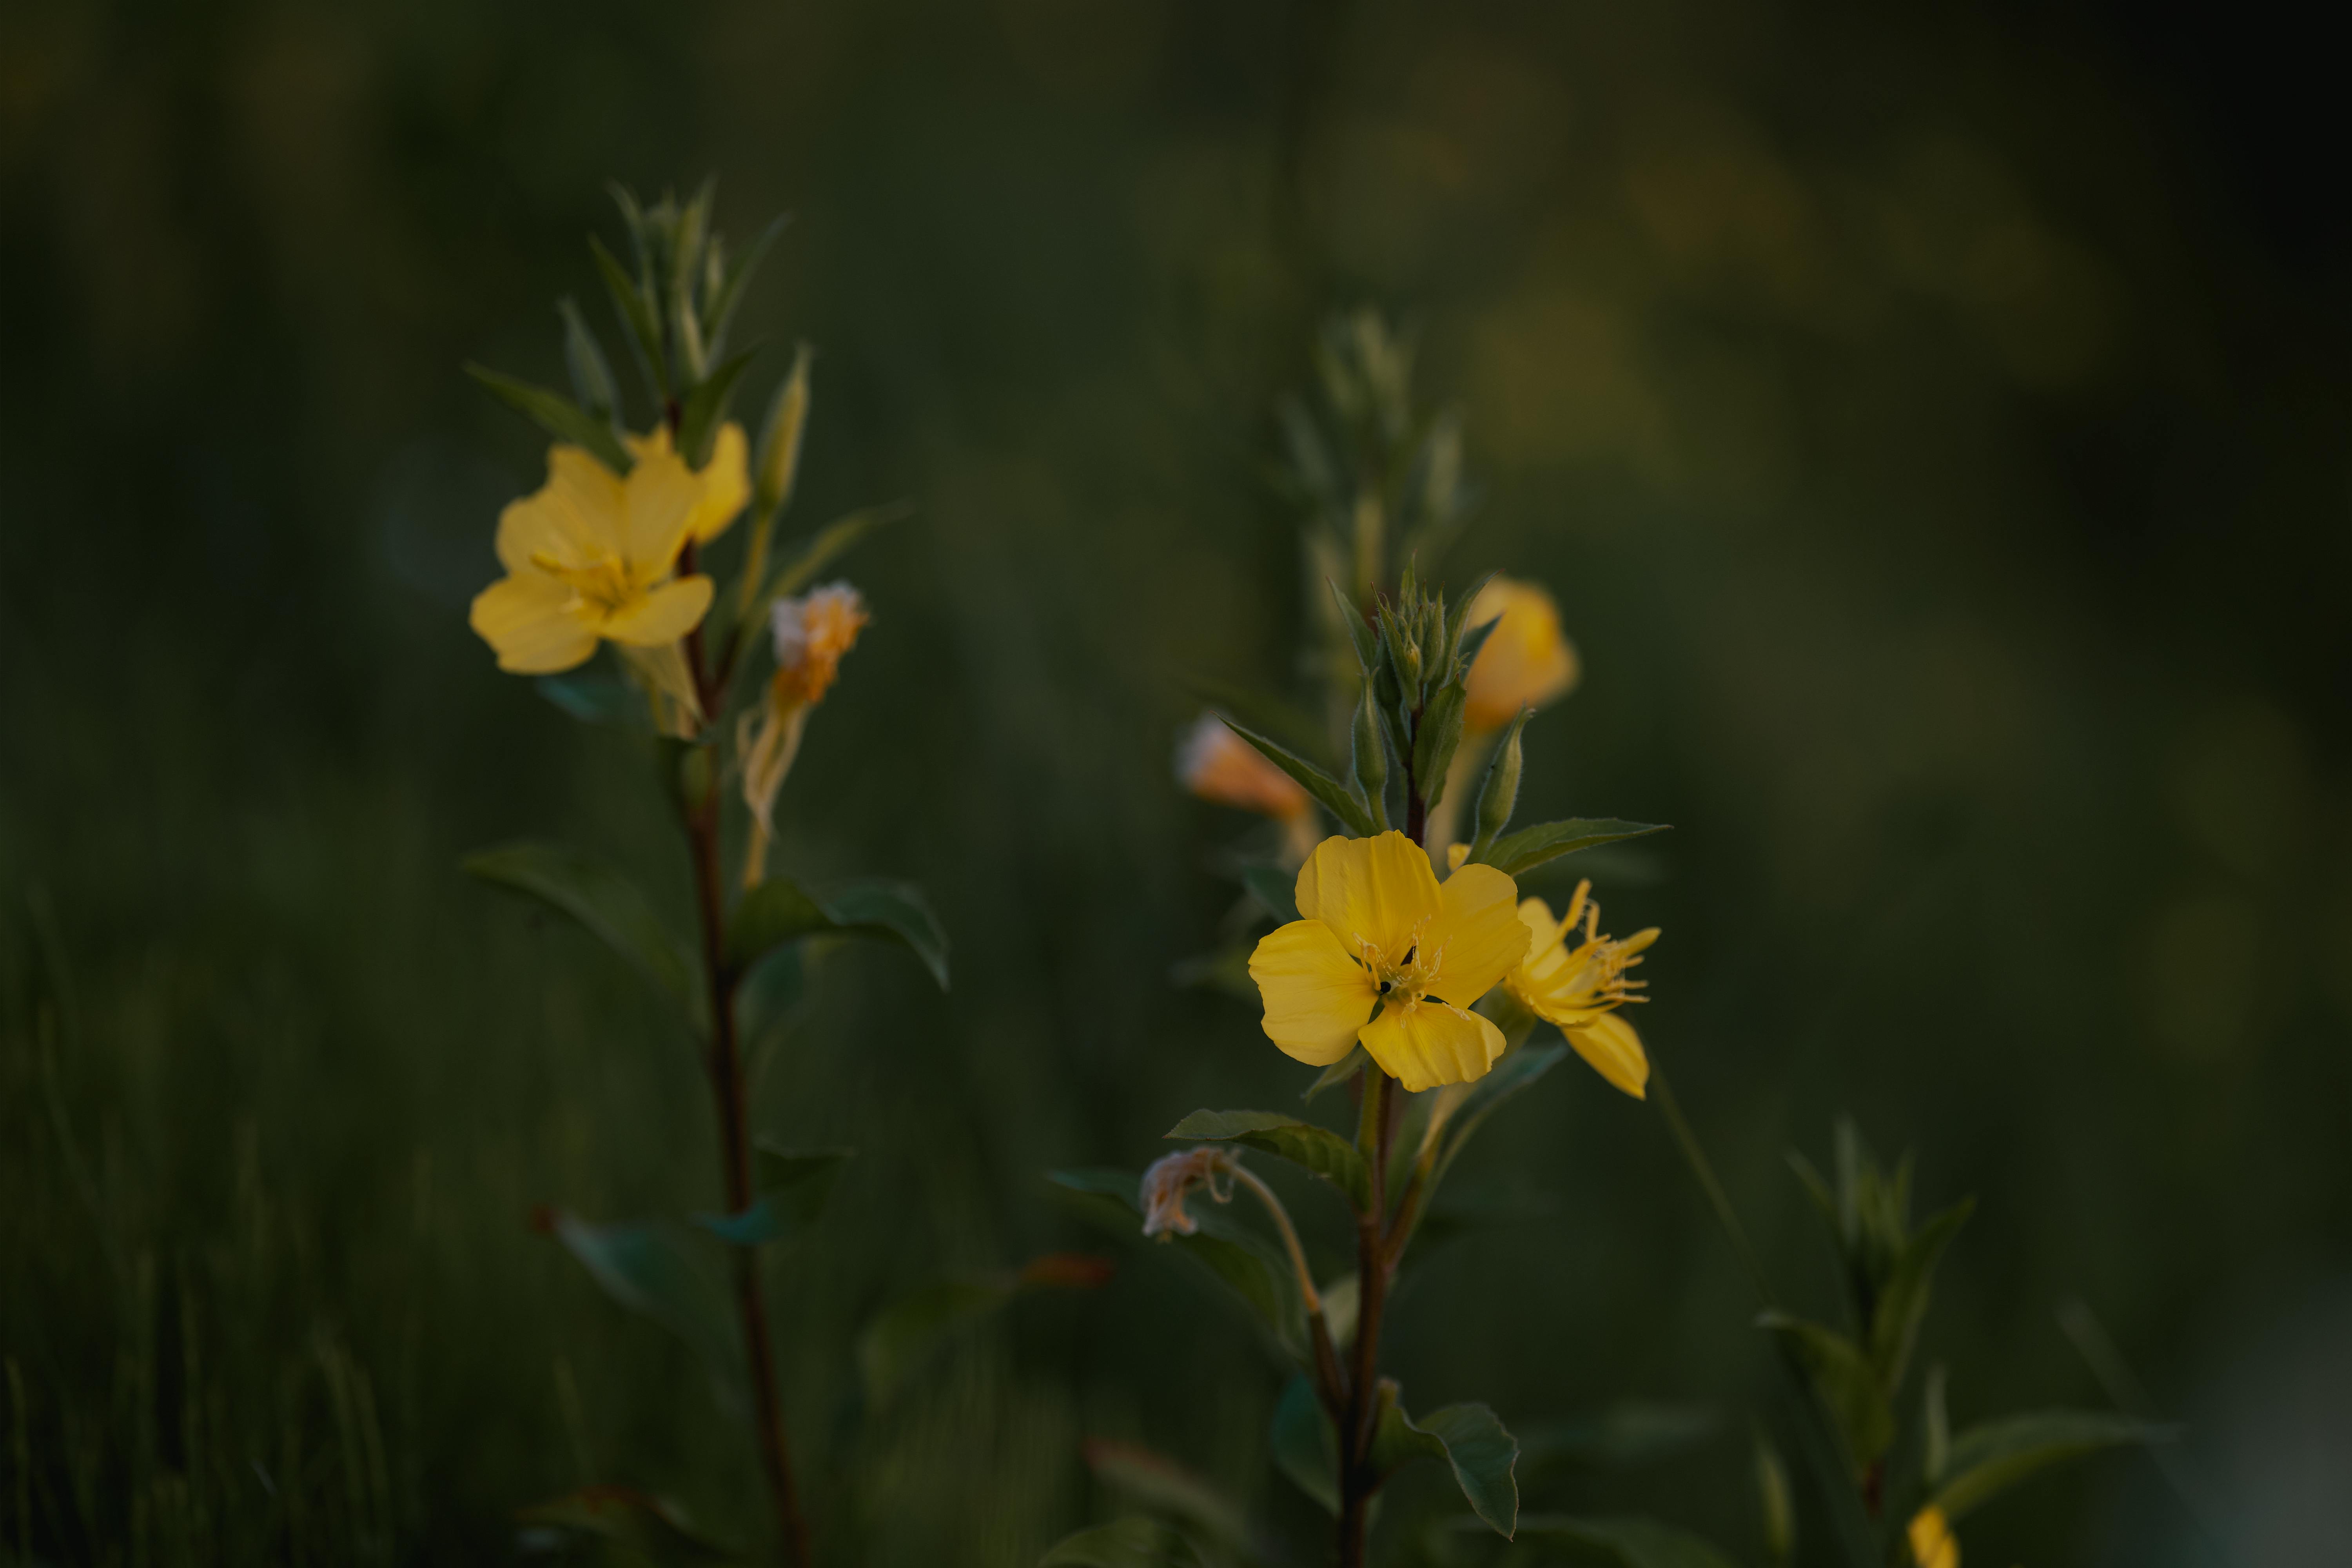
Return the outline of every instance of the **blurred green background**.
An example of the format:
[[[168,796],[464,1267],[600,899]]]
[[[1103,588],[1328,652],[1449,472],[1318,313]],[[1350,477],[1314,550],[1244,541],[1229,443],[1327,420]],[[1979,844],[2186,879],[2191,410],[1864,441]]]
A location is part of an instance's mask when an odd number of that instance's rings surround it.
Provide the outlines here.
[[[1302,584],[1270,418],[1327,307],[1374,303],[1418,324],[1424,395],[1462,407],[1486,504],[1447,564],[1455,583],[1498,565],[1552,586],[1587,662],[1584,688],[1530,731],[1530,808],[1674,822],[1675,833],[1596,866],[1612,926],[1664,925],[1643,1025],[1788,1290],[1825,1301],[1827,1256],[1780,1159],[1850,1109],[1882,1149],[1916,1148],[1923,1204],[1980,1194],[1926,1330],[1958,1418],[2104,1396],[2053,1312],[2080,1297],[2168,1414],[2198,1511],[2136,1456],[2036,1483],[1963,1530],[1970,1563],[2323,1562],[2344,1537],[2352,1450],[2352,799],[2347,796],[2346,228],[2315,40],[2137,10],[1997,9],[994,0],[989,5],[108,5],[20,0],[0,14],[0,458],[8,472],[0,582],[0,1349],[19,1369],[0,1552],[16,1552],[25,1484],[40,1561],[509,1561],[515,1506],[597,1479],[664,1490],[724,1528],[757,1520],[750,1465],[685,1352],[614,1306],[526,1218],[541,1201],[610,1218],[715,1201],[706,1098],[677,1028],[586,941],[459,877],[462,851],[526,834],[606,847],[685,916],[685,866],[638,760],[499,674],[464,623],[500,504],[540,482],[541,441],[457,374],[466,359],[560,382],[557,295],[604,312],[582,240],[619,235],[603,184],[719,184],[727,229],[798,215],[745,308],[761,400],[803,336],[821,351],[796,527],[901,495],[920,511],[847,563],[877,611],[785,793],[782,868],[920,879],[958,944],[950,998],[889,950],[842,952],[758,1081],[759,1122],[787,1141],[861,1150],[822,1233],[779,1272],[788,1407],[838,1561],[1018,1564],[1107,1508],[1079,1456],[1088,1436],[1147,1442],[1247,1497],[1276,1537],[1312,1542],[1312,1510],[1264,1467],[1276,1367],[1172,1259],[1083,1231],[1040,1177],[1062,1164],[1140,1165],[1196,1104],[1284,1106],[1305,1080],[1233,1000],[1170,984],[1234,898],[1215,859],[1247,824],[1180,795],[1168,763],[1196,676],[1289,690]],[[1745,1420],[1773,1394],[1745,1289],[1653,1114],[1572,1068],[1510,1108],[1465,1171],[1523,1217],[1451,1248],[1394,1310],[1391,1361],[1416,1405],[1486,1397],[1515,1426],[1628,1395],[1713,1405],[1717,1436],[1669,1463],[1551,1477],[1529,1505],[1654,1510],[1753,1553]],[[1108,1290],[1032,1300],[961,1340],[899,1404],[853,1421],[847,1343],[876,1305],[924,1280],[1079,1245],[1122,1258]]]

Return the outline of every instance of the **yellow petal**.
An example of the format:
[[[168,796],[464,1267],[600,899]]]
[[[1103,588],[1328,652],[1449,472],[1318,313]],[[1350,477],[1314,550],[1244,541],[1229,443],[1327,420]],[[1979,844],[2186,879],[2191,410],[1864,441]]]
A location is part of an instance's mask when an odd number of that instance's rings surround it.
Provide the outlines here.
[[[702,488],[677,457],[666,449],[647,450],[631,472],[625,485],[622,553],[635,582],[646,586],[667,574],[687,540]]]
[[[1636,1031],[1617,1011],[1600,1014],[1581,1026],[1563,1029],[1563,1035],[1574,1049],[1613,1087],[1636,1099],[1644,1099],[1649,1063]]]
[[[1441,891],[1441,915],[1424,934],[1423,941],[1439,960],[1436,978],[1428,989],[1444,1000],[1464,1008],[1473,1005],[1517,964],[1528,947],[1529,931],[1519,917],[1516,884],[1508,875],[1484,864],[1463,867],[1444,883]]]
[[[697,574],[661,584],[605,620],[600,629],[603,636],[629,646],[650,648],[677,641],[699,624],[712,600],[715,585],[709,577]]]
[[[1509,722],[1523,707],[1539,707],[1572,689],[1580,674],[1576,652],[1562,632],[1558,608],[1549,593],[1534,583],[1499,577],[1491,580],[1473,603],[1468,620],[1473,626],[1500,618],[1465,679],[1465,726],[1474,731],[1494,730]]]
[[[1375,1062],[1410,1091],[1420,1092],[1440,1085],[1470,1081],[1484,1076],[1506,1047],[1500,1028],[1482,1016],[1459,1010],[1442,1002],[1425,1001],[1383,1007],[1381,1016],[1361,1030],[1360,1038]]]
[[[1284,1053],[1308,1065],[1328,1066],[1342,1058],[1353,1046],[1378,996],[1377,985],[1366,970],[1351,959],[1330,927],[1312,918],[1285,924],[1261,940],[1249,961],[1249,972],[1259,987],[1265,1006],[1264,1031]]]
[[[701,485],[701,496],[695,505],[689,528],[698,542],[708,542],[721,535],[741,511],[750,496],[747,440],[742,427],[732,420],[723,426],[716,437],[710,459],[695,476]]]
[[[498,556],[511,574],[528,570],[535,557],[545,556],[567,566],[585,566],[619,551],[623,480],[582,447],[559,444],[549,448],[549,479],[540,490],[509,504],[501,513],[496,542]]]
[[[593,654],[598,639],[576,612],[576,598],[564,584],[542,574],[528,570],[488,585],[472,603],[468,624],[497,651],[499,667],[512,673],[553,674],[577,667]]]
[[[1294,891],[1300,914],[1327,923],[1353,951],[1365,942],[1391,963],[1401,963],[1425,925],[1433,922],[1443,908],[1438,886],[1425,853],[1402,832],[1391,830],[1369,839],[1328,838],[1318,845],[1298,874]]]

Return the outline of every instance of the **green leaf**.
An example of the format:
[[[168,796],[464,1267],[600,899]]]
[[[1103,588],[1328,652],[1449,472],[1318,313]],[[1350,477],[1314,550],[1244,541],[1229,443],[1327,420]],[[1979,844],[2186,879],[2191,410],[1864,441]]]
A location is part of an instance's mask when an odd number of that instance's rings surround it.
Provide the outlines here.
[[[1200,1227],[1193,1235],[1166,1235],[1160,1239],[1212,1275],[1241,1300],[1287,1354],[1302,1354],[1305,1338],[1304,1312],[1286,1257],[1257,1233],[1234,1220],[1207,1202],[1195,1200],[1189,1210]],[[1096,1169],[1050,1172],[1047,1179],[1069,1195],[1068,1201],[1082,1216],[1127,1240],[1140,1240],[1139,1177],[1122,1171]]]
[[[1641,1517],[1576,1518],[1559,1515],[1529,1515],[1520,1521],[1517,1539],[1532,1543],[1573,1545],[1609,1552],[1624,1568],[1734,1568],[1733,1563],[1703,1537]]]
[[[791,215],[785,214],[773,218],[744,254],[727,270],[724,281],[705,300],[702,330],[709,353],[724,353],[726,337],[747,282],[791,221]]]
[[[733,355],[709,374],[688,393],[681,408],[677,430],[677,448],[689,468],[698,469],[709,462],[718,432],[724,422],[728,399],[754,355],[748,351]]]
[[[1417,725],[1414,738],[1413,780],[1422,792],[1425,805],[1435,806],[1444,796],[1447,774],[1463,733],[1466,703],[1466,689],[1458,681],[1441,686],[1428,701]]]
[[[1281,922],[1292,922],[1300,919],[1295,901],[1296,876],[1276,867],[1252,864],[1242,868],[1241,879],[1246,890]]]
[[[1370,1460],[1383,1478],[1412,1460],[1423,1457],[1445,1459],[1472,1510],[1497,1533],[1511,1539],[1517,1523],[1517,1489],[1513,1472],[1519,1445],[1485,1404],[1462,1404],[1441,1408],[1416,1422],[1404,1412],[1395,1381],[1382,1378],[1378,1387],[1379,1409]]]
[[[593,260],[605,285],[638,363],[658,403],[667,397],[668,378],[658,313],[652,298],[593,235],[589,241]],[[632,231],[643,256],[642,223],[632,216]],[[634,205],[624,205],[625,216],[631,216]]]
[[[2174,1431],[2111,1413],[2055,1410],[2011,1416],[1973,1426],[1953,1437],[1942,1483],[1933,1493],[1933,1502],[1955,1520],[2026,1477],[2049,1466],[2117,1446],[2168,1440]]]
[[[1097,1479],[1146,1510],[1183,1522],[1227,1548],[1246,1551],[1248,1542],[1247,1521],[1242,1509],[1207,1481],[1171,1459],[1142,1446],[1094,1437],[1084,1445],[1085,1460]]]
[[[664,1324],[694,1350],[730,1397],[740,1397],[742,1381],[740,1352],[733,1315],[720,1288],[695,1262],[684,1235],[663,1222],[626,1222],[597,1226],[566,1211],[556,1211],[551,1224],[554,1235],[614,1301]]]
[[[1357,837],[1370,837],[1375,830],[1368,807],[1325,771],[1273,741],[1236,722],[1229,717],[1223,718],[1227,726],[1301,785],[1345,827]]]
[[[559,393],[469,363],[464,368],[467,374],[492,394],[557,438],[586,448],[615,474],[626,476],[633,462],[608,423],[593,416]]]
[[[1947,1394],[1947,1372],[1943,1364],[1937,1363],[1929,1369],[1922,1399],[1922,1478],[1932,1489],[1949,1468],[1951,1437]]]
[[[728,932],[728,963],[744,970],[778,945],[814,935],[838,934],[897,941],[920,959],[944,991],[949,985],[949,942],[919,890],[908,884],[870,880],[850,884],[821,900],[786,878],[771,877],[741,900]]]
[[[633,682],[610,673],[585,667],[578,670],[537,679],[533,686],[541,696],[575,720],[644,733],[652,733],[656,725],[646,692]]]
[[[1186,1117],[1164,1136],[1171,1139],[1235,1142],[1296,1163],[1339,1187],[1360,1212],[1370,1203],[1370,1173],[1353,1143],[1328,1129],[1279,1113],[1254,1110],[1214,1111],[1202,1109]]]
[[[792,595],[814,582],[819,573],[877,528],[913,516],[914,506],[903,500],[869,507],[845,515],[813,534],[796,556],[781,565],[760,596],[751,620],[753,625],[765,618],[768,605],[778,598]]]
[[[1368,1052],[1359,1044],[1339,1061],[1325,1068],[1302,1095],[1302,1100],[1310,1101],[1328,1089],[1342,1084],[1362,1068],[1370,1059]]]
[[[1131,1518],[1077,1531],[1058,1542],[1041,1559],[1039,1568],[1200,1568],[1202,1560],[1197,1551],[1181,1531],[1157,1519]]]
[[[572,918],[681,1004],[698,1030],[709,1027],[708,1003],[690,949],[665,926],[633,883],[616,870],[582,852],[561,846],[520,842],[477,852],[460,862],[468,875],[528,895]]]
[[[602,350],[573,300],[568,296],[560,300],[557,308],[564,323],[566,361],[578,405],[593,416],[610,423],[615,422],[620,405],[616,383]]]
[[[745,1554],[704,1534],[673,1504],[629,1488],[600,1485],[518,1510],[517,1519],[526,1525],[597,1538],[614,1542],[657,1568],[743,1562]]]
[[[1339,1449],[1334,1427],[1310,1380],[1302,1374],[1290,1379],[1277,1403],[1270,1426],[1270,1447],[1276,1465],[1305,1494],[1336,1517],[1340,1509]]]
[[[816,1222],[845,1163],[855,1151],[838,1150],[803,1153],[785,1152],[762,1137],[754,1142],[756,1195],[749,1206],[736,1215],[696,1215],[694,1223],[733,1246],[752,1247],[794,1238]]]
[[[1887,1279],[1882,1284],[1870,1325],[1870,1353],[1884,1385],[1891,1390],[1899,1388],[1929,1300],[1934,1272],[1942,1251],[1973,1212],[1974,1199],[1965,1199],[1932,1217],[1907,1239]]]
[[[1860,1466],[1883,1456],[1894,1437],[1894,1417],[1889,1396],[1869,1358],[1852,1340],[1826,1327],[1778,1311],[1768,1311],[1759,1315],[1758,1324],[1776,1334],[1809,1373],[1813,1388],[1846,1441],[1851,1458]]]
[[[1777,1448],[1759,1427],[1753,1436],[1753,1458],[1760,1520],[1760,1531],[1769,1568],[1788,1568],[1794,1563],[1796,1542],[1796,1510],[1787,1468]]]
[[[1007,1280],[947,1279],[922,1286],[883,1310],[872,1320],[858,1338],[856,1357],[868,1406],[877,1409],[886,1405],[910,1374],[941,1349],[956,1329],[1003,1306],[1014,1296],[1016,1286]]]
[[[1565,1043],[1523,1047],[1512,1052],[1479,1080],[1475,1080],[1441,1133],[1443,1141],[1424,1196],[1424,1205],[1484,1121],[1507,1098],[1529,1087],[1571,1054]]]
[[[1533,826],[1497,839],[1486,851],[1482,861],[1516,877],[1552,859],[1596,846],[1633,838],[1665,830],[1668,825],[1647,825],[1614,819],[1569,819]]]

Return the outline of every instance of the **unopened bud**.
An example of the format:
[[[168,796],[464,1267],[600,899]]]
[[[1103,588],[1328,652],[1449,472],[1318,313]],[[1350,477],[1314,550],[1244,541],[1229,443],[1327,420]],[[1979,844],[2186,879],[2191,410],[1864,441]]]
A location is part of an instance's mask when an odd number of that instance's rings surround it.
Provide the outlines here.
[[[1514,812],[1522,773],[1522,733],[1532,710],[1522,710],[1502,738],[1489,762],[1475,807],[1475,850],[1482,856],[1507,826]]]
[[[1369,684],[1362,693],[1353,720],[1351,764],[1354,776],[1368,801],[1377,805],[1383,800],[1388,773],[1387,755],[1374,689]]]

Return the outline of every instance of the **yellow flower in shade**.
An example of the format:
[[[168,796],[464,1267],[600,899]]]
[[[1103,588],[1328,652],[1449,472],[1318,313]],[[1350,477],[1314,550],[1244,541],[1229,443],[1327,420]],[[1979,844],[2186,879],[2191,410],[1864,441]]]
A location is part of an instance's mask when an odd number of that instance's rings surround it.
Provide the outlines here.
[[[1599,910],[1586,881],[1580,883],[1566,915],[1556,921],[1546,900],[1533,897],[1519,904],[1517,913],[1531,937],[1524,957],[1505,982],[1515,997],[1533,1014],[1559,1026],[1572,1047],[1612,1086],[1637,1099],[1644,1098],[1649,1065],[1638,1034],[1616,1011],[1622,1004],[1641,1002],[1644,983],[1628,978],[1625,973],[1642,962],[1640,955],[1661,933],[1654,927],[1618,942],[1598,932]]]
[[[1500,618],[1480,651],[1467,677],[1465,724],[1471,731],[1492,731],[1507,725],[1525,707],[1541,707],[1574,689],[1580,672],[1577,653],[1563,633],[1557,605],[1549,592],[1537,584],[1498,576],[1489,581],[1473,602],[1467,622],[1474,626]]]
[[[550,450],[548,481],[541,489],[509,504],[500,515],[495,549],[509,575],[478,595],[471,606],[470,626],[495,649],[502,670],[540,675],[570,669],[588,660],[603,638],[633,649],[666,649],[699,624],[710,603],[714,585],[706,575],[675,576],[678,554],[689,538],[705,495],[703,484],[667,450],[648,451],[624,479],[581,447],[559,444]]]
[[[1304,818],[1311,809],[1311,800],[1301,786],[1239,737],[1213,712],[1203,712],[1186,733],[1179,748],[1175,771],[1187,790],[1202,799],[1287,822]]]
[[[805,596],[776,600],[771,611],[771,630],[777,666],[763,706],[740,717],[737,740],[743,768],[743,796],[754,817],[752,839],[746,855],[745,883],[755,887],[763,878],[768,846],[773,833],[772,805],[796,756],[810,709],[821,701],[837,677],[839,664],[870,618],[858,591],[844,581],[814,589]]]
[[[1946,1515],[1939,1507],[1931,1505],[1912,1518],[1907,1530],[1909,1545],[1917,1568],[1960,1568],[1960,1555],[1957,1541],[1951,1534]]]
[[[1504,1050],[1505,1037],[1492,1022],[1467,1010],[1520,961],[1529,936],[1516,910],[1517,889],[1510,877],[1488,866],[1463,866],[1441,887],[1423,849],[1400,832],[1389,831],[1370,839],[1327,838],[1314,849],[1296,879],[1296,905],[1307,918],[1281,926],[1259,942],[1248,966],[1265,1004],[1264,1031],[1286,1054],[1311,1066],[1329,1066],[1360,1042],[1379,1066],[1413,1092],[1481,1078]]]
[[[702,489],[692,514],[691,536],[697,544],[708,543],[723,533],[741,511],[750,497],[747,438],[741,426],[730,421],[722,426],[715,437],[709,460],[692,475]],[[654,455],[668,455],[673,451],[671,433],[665,424],[646,437],[627,436],[624,441],[633,458],[641,463]]]

